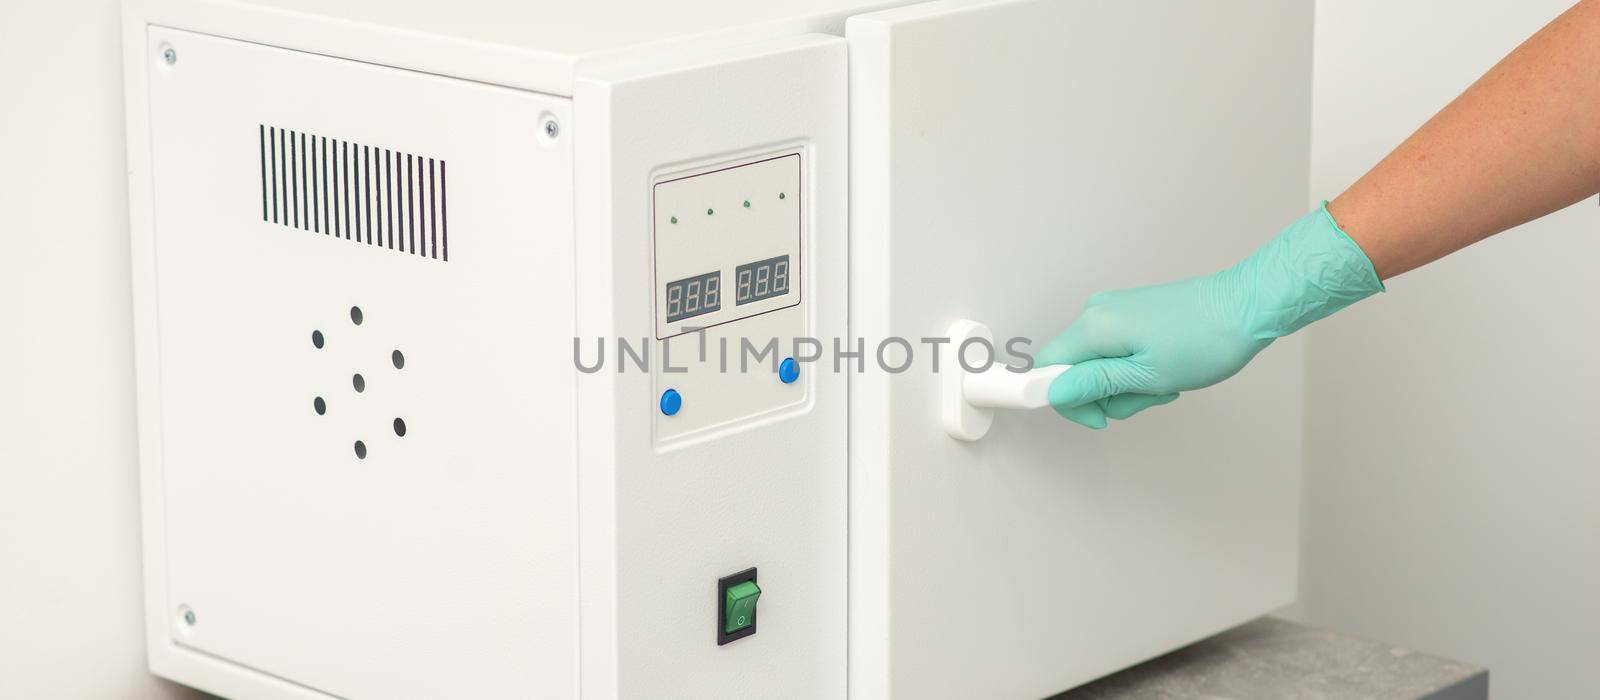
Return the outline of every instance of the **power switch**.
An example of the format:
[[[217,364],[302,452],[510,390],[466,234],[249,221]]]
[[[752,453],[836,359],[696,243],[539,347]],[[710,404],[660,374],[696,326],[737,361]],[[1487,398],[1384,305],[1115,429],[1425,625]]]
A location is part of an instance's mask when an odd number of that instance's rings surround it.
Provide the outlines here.
[[[761,591],[754,580],[738,584],[728,589],[725,594],[724,633],[732,633],[753,625],[755,610]]]
[[[718,646],[755,634],[757,627],[757,604],[762,592],[757,582],[757,570],[753,567],[719,579],[717,588],[718,614],[716,633]]]

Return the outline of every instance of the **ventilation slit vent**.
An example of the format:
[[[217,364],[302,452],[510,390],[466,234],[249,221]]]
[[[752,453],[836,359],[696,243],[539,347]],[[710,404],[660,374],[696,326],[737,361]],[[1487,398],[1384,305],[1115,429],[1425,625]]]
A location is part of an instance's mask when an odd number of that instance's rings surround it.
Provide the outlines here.
[[[445,160],[261,124],[258,128],[258,140],[263,222],[448,262],[448,232],[446,166]]]

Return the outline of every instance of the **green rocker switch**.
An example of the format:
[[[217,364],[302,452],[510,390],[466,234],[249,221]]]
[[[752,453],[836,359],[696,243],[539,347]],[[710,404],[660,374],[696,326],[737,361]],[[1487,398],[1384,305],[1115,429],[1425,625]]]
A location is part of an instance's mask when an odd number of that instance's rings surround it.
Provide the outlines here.
[[[748,580],[730,587],[726,590],[724,602],[725,612],[724,633],[731,634],[751,626],[754,622],[756,606],[762,591],[754,580]]]
[[[757,571],[754,566],[745,570],[720,578],[717,582],[718,612],[716,641],[719,646],[755,634],[757,630],[756,607],[761,591],[757,583]]]

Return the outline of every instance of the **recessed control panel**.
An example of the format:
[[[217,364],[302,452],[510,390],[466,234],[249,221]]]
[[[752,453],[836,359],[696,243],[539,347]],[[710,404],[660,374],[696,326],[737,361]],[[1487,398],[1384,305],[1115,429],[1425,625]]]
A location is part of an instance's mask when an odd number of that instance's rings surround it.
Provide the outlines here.
[[[778,412],[805,404],[810,388],[796,355],[797,339],[809,336],[807,286],[819,270],[810,265],[805,192],[807,147],[796,147],[659,175],[652,185],[652,298],[657,349],[653,362],[656,439],[663,444],[743,423],[753,425]]]
[[[654,294],[656,338],[663,339],[799,304],[801,299],[802,159],[800,153],[788,153],[658,182],[654,188]]]

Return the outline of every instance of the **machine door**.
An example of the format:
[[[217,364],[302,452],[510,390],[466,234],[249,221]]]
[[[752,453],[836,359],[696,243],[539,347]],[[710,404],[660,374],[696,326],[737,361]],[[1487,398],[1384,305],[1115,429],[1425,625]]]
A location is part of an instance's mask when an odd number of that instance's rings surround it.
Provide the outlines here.
[[[979,3],[935,2],[855,17],[847,24],[851,77],[851,324],[868,348],[865,372],[851,378],[851,690],[856,697],[1042,697],[1088,681],[1289,604],[1296,591],[1303,351],[1295,337],[1275,343],[1236,378],[1097,432],[1068,423],[1048,409],[996,411],[987,433],[975,441],[952,438],[940,409],[944,377],[929,370],[933,342],[963,318],[987,325],[1003,352],[1007,338],[1032,338],[1032,352],[1073,321],[1092,292],[1163,282],[1219,270],[1249,253],[1313,204],[1307,193],[1312,2],[1142,0],[1130,2],[1027,0]]]

